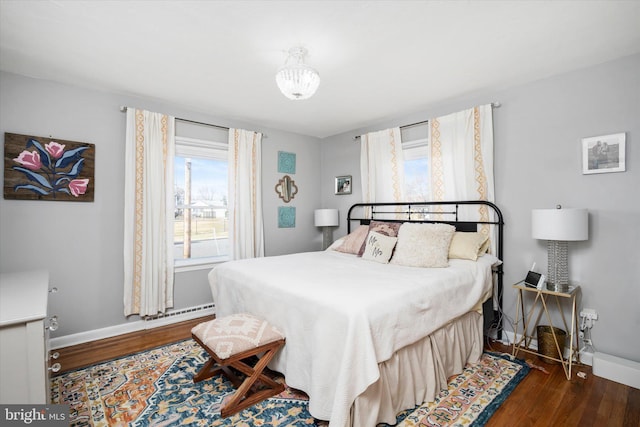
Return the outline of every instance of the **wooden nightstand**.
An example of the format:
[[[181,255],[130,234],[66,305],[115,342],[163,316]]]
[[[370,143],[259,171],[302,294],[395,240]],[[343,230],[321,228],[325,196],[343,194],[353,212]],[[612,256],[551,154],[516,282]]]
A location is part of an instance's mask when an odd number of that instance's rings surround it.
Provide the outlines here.
[[[569,292],[556,292],[545,288],[541,289],[525,286],[523,281],[513,285],[513,288],[518,290],[518,301],[514,329],[515,335],[512,354],[515,358],[519,350],[562,363],[566,377],[570,381],[574,356],[579,364],[579,354],[578,337],[576,333],[577,322],[577,296],[580,290],[580,286],[570,286]],[[543,312],[550,326],[555,346],[558,351],[558,357],[549,356],[530,349],[530,345]],[[548,302],[550,298],[554,299],[561,315],[565,330],[568,334],[569,340],[566,344],[569,349],[568,359],[563,357],[563,349],[559,345],[557,335],[553,328],[553,323],[548,310]],[[561,298],[568,299],[571,306],[571,324],[569,329],[563,307],[561,303]],[[528,311],[525,310],[525,294],[535,294],[535,298]],[[538,306],[540,306],[534,323],[532,320]],[[518,334],[521,325],[522,335]]]

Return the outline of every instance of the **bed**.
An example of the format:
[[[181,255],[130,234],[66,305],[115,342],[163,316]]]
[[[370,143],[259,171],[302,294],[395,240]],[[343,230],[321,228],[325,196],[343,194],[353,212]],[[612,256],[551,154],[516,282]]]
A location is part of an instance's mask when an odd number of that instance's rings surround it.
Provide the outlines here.
[[[309,394],[309,412],[316,418],[329,421],[331,427],[356,426],[373,426],[381,422],[395,424],[397,412],[430,400],[444,387],[449,376],[461,372],[466,363],[477,361],[482,354],[483,332],[487,326],[496,327],[496,320],[485,322],[486,313],[494,314],[494,305],[501,305],[502,277],[502,216],[497,206],[482,200],[438,203],[358,204],[352,206],[347,217],[348,235],[324,251],[231,261],[214,268],[208,275],[218,317],[245,311],[264,318],[284,332],[288,343],[272,361],[270,368],[283,374],[288,385]],[[449,233],[454,226],[456,236],[480,235],[483,227],[491,234],[492,253],[479,254],[478,259],[447,258],[445,268],[408,265],[401,255],[412,249],[407,236],[419,236],[423,231]],[[396,242],[389,263],[372,261],[371,256],[388,251],[381,246],[383,241],[389,247],[394,235],[384,232],[387,226],[396,229]],[[339,251],[340,246],[354,240],[357,233],[366,235],[361,257],[352,251]],[[465,215],[482,218],[478,220],[466,220]],[[450,237],[448,249],[454,246]]]

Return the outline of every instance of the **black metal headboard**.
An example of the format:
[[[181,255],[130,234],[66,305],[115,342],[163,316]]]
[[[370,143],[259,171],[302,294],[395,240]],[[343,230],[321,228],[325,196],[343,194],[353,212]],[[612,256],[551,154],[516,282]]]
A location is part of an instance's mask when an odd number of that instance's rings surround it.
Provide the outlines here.
[[[496,234],[495,238],[496,248],[495,256],[504,262],[503,241],[503,233],[504,223],[502,213],[498,207],[491,202],[479,200],[471,201],[416,202],[382,203],[359,203],[351,206],[347,215],[347,232],[351,233],[351,226],[353,222],[359,225],[368,225],[372,220],[390,222],[445,223],[454,225],[457,231],[476,232],[479,226],[485,224],[495,226]],[[499,307],[498,311],[494,310],[492,305],[493,319],[487,319],[488,326],[496,329],[498,339],[502,339],[502,324],[500,315],[502,311],[503,297],[503,265],[501,264],[494,269],[497,279],[495,294]],[[489,215],[489,219],[479,220],[465,218],[465,213],[459,208],[469,206],[485,206],[494,215]]]

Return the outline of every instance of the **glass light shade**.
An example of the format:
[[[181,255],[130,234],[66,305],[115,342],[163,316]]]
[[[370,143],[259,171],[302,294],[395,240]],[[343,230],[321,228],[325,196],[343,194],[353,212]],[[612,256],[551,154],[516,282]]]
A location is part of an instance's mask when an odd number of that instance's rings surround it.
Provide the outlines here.
[[[281,68],[276,75],[276,81],[279,88],[286,97],[293,100],[302,100],[307,99],[314,95],[319,86],[320,80],[319,75],[314,69],[303,64],[297,64]]]
[[[289,56],[285,65],[276,73],[276,82],[281,92],[288,98],[294,100],[300,100],[307,99],[314,95],[320,84],[320,78],[318,72],[304,63],[304,59],[307,53],[306,49],[302,47],[294,47],[289,50]],[[291,59],[292,63],[288,64]]]
[[[337,209],[317,209],[314,213],[314,223],[316,227],[339,226],[339,213]]]

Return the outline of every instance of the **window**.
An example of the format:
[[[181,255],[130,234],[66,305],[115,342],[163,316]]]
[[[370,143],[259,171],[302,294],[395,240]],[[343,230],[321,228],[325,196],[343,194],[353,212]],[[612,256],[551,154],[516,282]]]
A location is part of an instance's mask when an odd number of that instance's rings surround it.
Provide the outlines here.
[[[200,268],[208,268],[213,263],[228,260],[229,254],[228,214],[227,208],[228,192],[227,157],[227,144],[195,139],[176,137],[176,145],[174,167],[174,256],[176,271]]]
[[[429,151],[428,138],[404,142],[403,143],[404,168],[405,182],[405,196],[407,201],[430,201],[429,168],[428,159]]]

